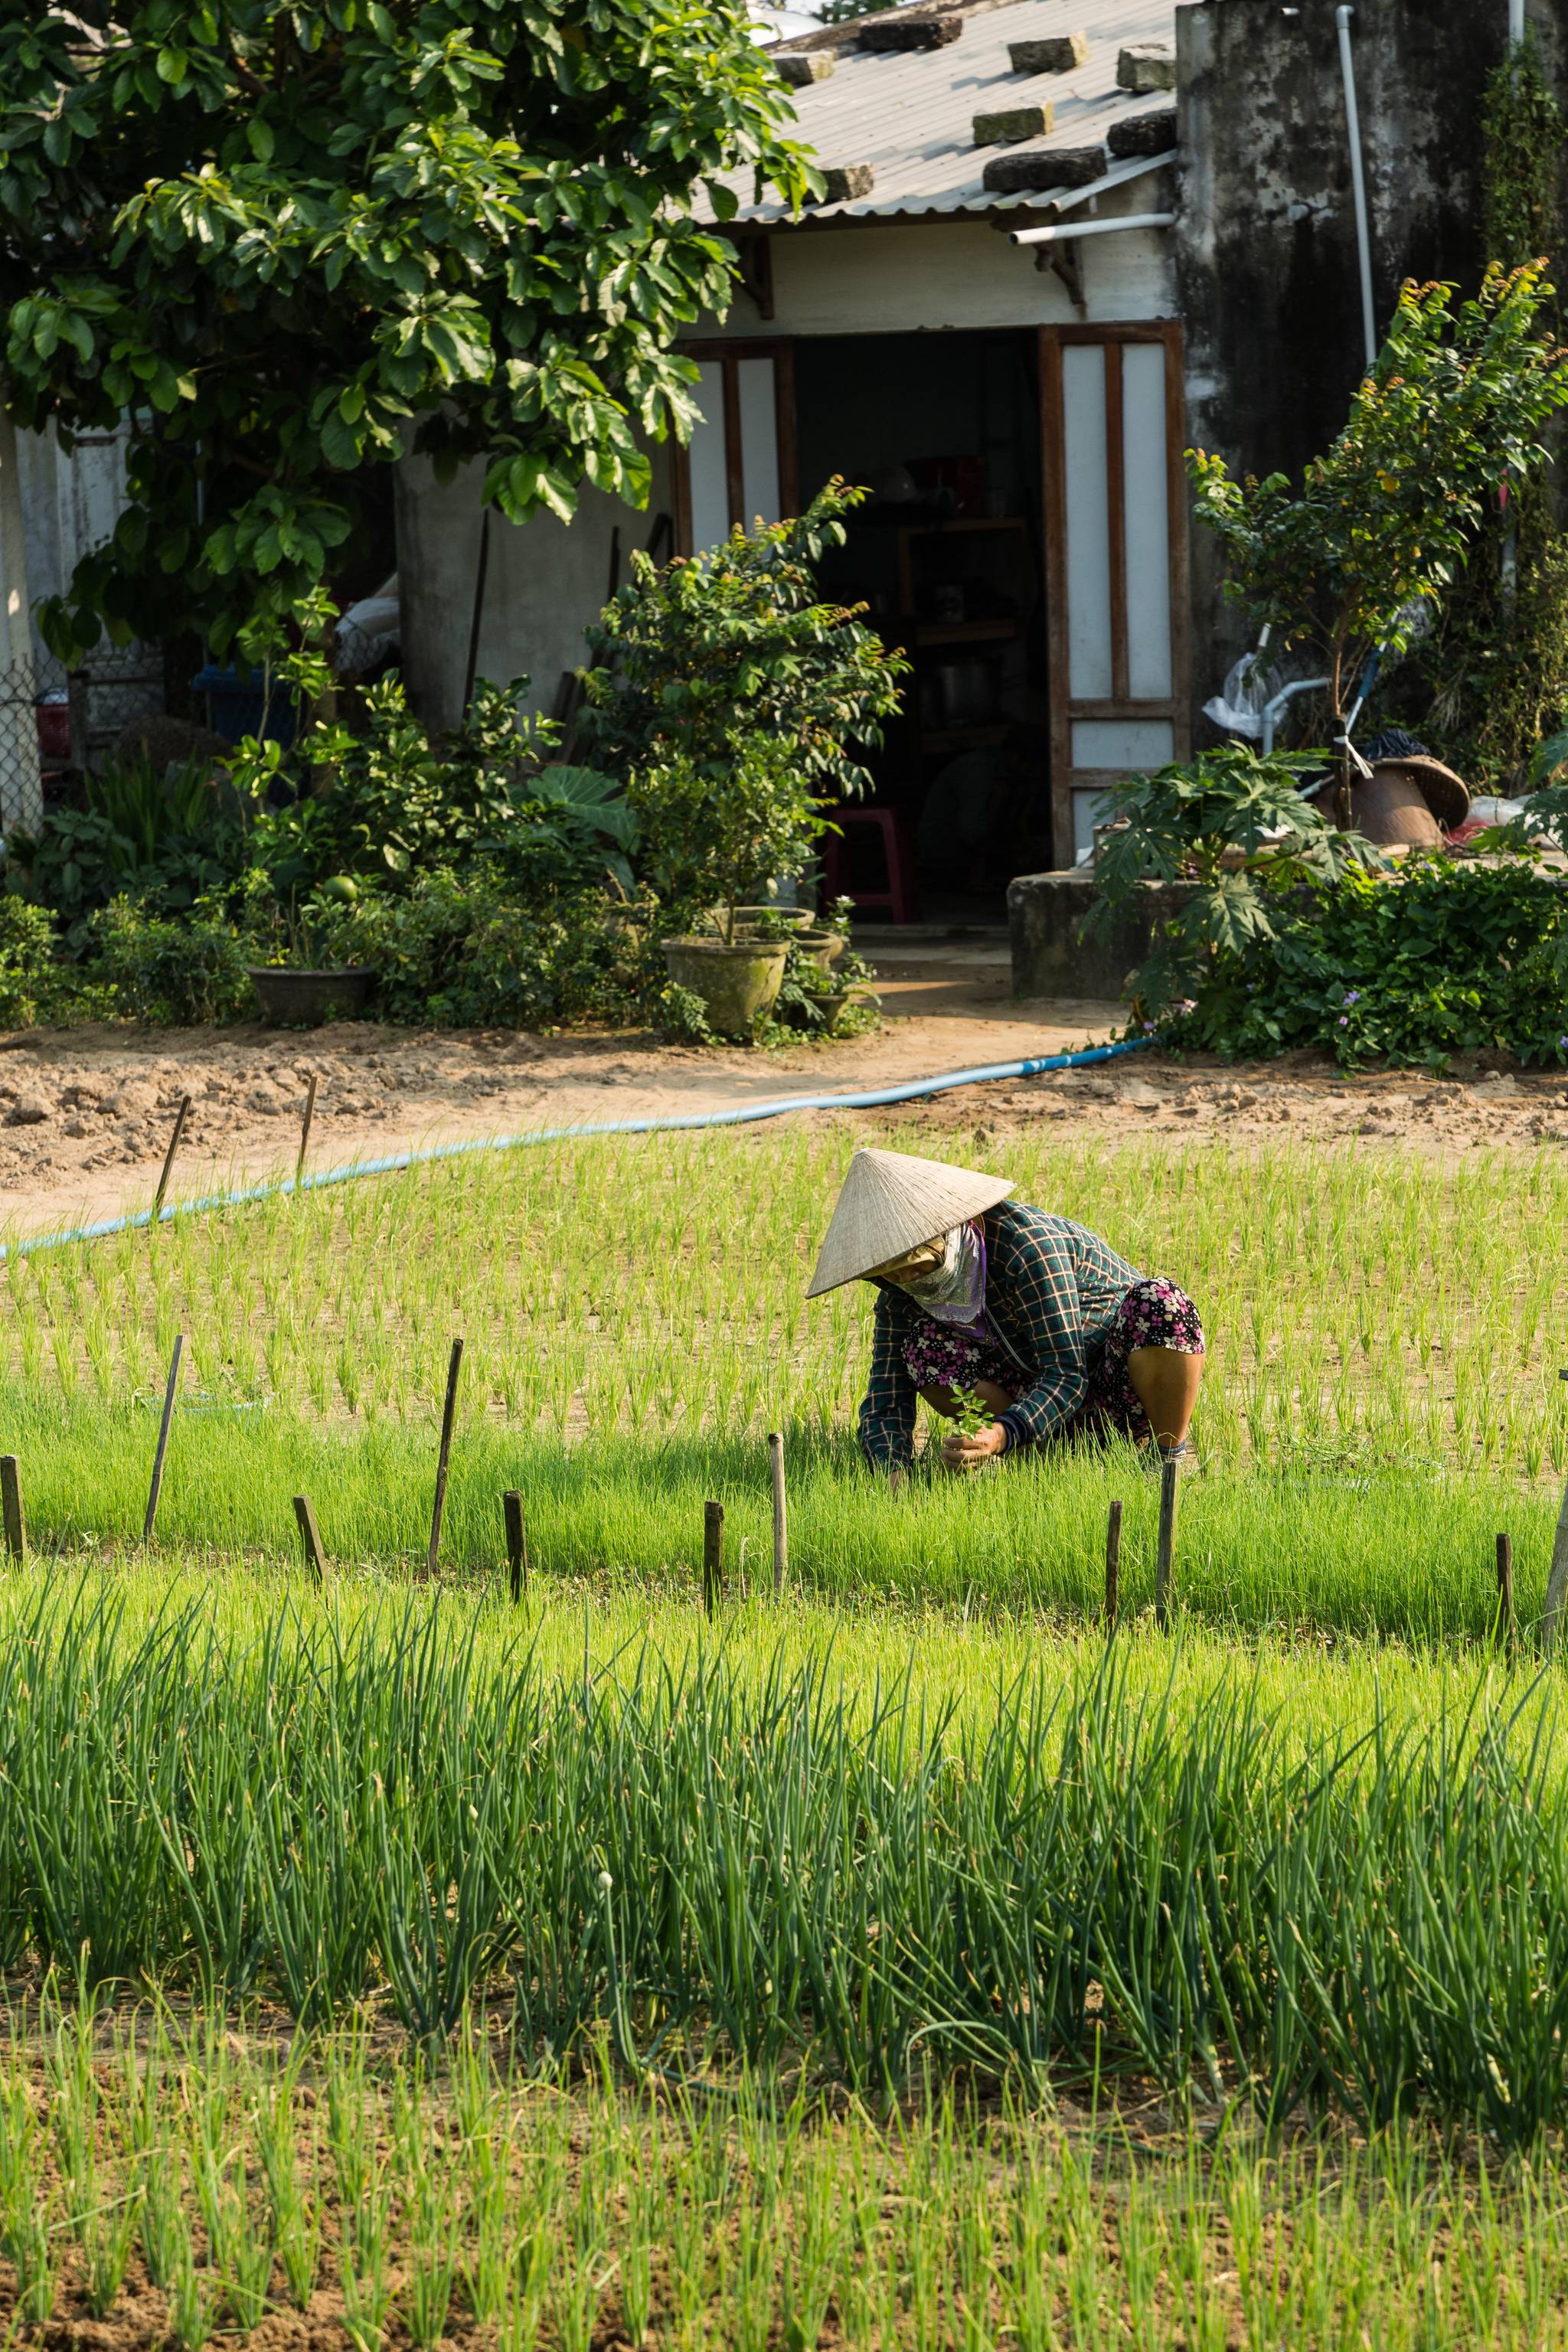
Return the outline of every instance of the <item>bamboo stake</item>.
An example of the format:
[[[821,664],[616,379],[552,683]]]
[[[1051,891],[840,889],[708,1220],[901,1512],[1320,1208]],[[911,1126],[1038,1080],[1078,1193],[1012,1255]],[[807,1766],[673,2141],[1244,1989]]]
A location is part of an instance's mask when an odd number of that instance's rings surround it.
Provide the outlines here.
[[[703,1604],[710,1620],[716,1616],[722,1593],[722,1541],[724,1513],[722,1505],[714,1499],[704,1502]]]
[[[183,1353],[184,1339],[181,1333],[175,1337],[168,1377],[142,1538],[143,1546],[151,1542],[160,1497],[166,1454]]]
[[[438,1570],[438,1551],[447,1487],[449,1459],[455,1416],[458,1384],[464,1343],[460,1337],[454,1339],[450,1356],[438,1455],[436,1487],[426,1563],[426,1575],[433,1578]]]
[[[300,1139],[294,1181],[296,1192],[300,1189],[305,1171],[308,1150],[317,1094],[318,1077],[316,1073],[312,1072],[309,1075],[307,1094],[302,1118]]]
[[[1105,1560],[1105,1596],[1104,1613],[1108,1633],[1115,1630],[1119,1616],[1120,1560],[1123,1507],[1121,1499],[1112,1499],[1109,1505]]]
[[[306,1565],[311,1571],[317,1585],[323,1585],[326,1579],[326,1560],[312,1508],[308,1497],[302,1494],[293,1496],[293,1506],[301,1538]]]
[[[192,1097],[188,1094],[182,1098],[166,1152],[153,1206],[151,1222],[154,1226],[159,1222],[169,1183],[174,1158],[191,1107]]]
[[[10,1558],[18,1564],[25,1562],[26,1552],[26,1535],[18,1457],[13,1454],[0,1455],[0,1502],[3,1506],[5,1544]]]
[[[771,1461],[773,1523],[773,1592],[775,1600],[782,1597],[787,1574],[787,1507],[783,1442],[782,1434],[771,1433],[767,1440]]]
[[[1156,1561],[1155,1597],[1155,1621],[1160,1631],[1166,1630],[1169,1621],[1170,1593],[1176,1517],[1178,1466],[1176,1459],[1163,1460]]]
[[[1497,1640],[1511,1654],[1514,1644],[1513,1566],[1511,1538],[1506,1532],[1499,1532],[1496,1538],[1496,1556],[1498,1591]]]
[[[528,1594],[530,1566],[521,1493],[517,1490],[506,1490],[502,1496],[510,1566],[510,1594],[513,1603],[521,1602]]]

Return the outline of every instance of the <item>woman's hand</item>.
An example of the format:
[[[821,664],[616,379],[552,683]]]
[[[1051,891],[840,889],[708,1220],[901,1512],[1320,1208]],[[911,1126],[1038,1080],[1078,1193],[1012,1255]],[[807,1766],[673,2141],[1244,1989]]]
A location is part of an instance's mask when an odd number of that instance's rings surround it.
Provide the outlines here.
[[[1008,1440],[1008,1433],[1002,1423],[995,1423],[971,1435],[956,1430],[945,1435],[942,1449],[942,1462],[945,1469],[955,1472],[975,1470],[1004,1451]]]

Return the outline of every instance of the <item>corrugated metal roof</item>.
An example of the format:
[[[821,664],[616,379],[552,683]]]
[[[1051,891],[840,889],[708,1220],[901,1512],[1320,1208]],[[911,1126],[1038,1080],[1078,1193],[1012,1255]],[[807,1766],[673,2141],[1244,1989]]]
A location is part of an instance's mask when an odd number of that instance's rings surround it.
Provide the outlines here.
[[[983,187],[984,167],[993,157],[1017,150],[973,145],[972,121],[975,114],[1049,99],[1055,109],[1052,132],[1029,147],[1077,149],[1103,141],[1113,124],[1173,102],[1170,95],[1136,98],[1116,88],[1117,61],[1122,47],[1142,42],[1173,43],[1176,0],[1019,0],[965,16],[963,34],[948,47],[931,52],[881,54],[838,47],[832,77],[792,92],[801,131],[826,169],[869,163],[876,175],[865,197],[809,207],[806,222],[1049,207],[1047,194],[994,194]],[[1019,75],[1011,68],[1009,43],[1075,32],[1086,35],[1090,51],[1089,63],[1063,75]],[[737,174],[730,183],[742,198],[740,222],[788,224],[792,216],[779,203],[750,204],[750,177]]]

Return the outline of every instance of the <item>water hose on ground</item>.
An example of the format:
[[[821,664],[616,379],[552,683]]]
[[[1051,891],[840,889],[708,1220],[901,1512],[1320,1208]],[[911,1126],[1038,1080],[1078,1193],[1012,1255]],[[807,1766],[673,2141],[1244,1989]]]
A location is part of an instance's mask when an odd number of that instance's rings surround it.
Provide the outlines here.
[[[37,1236],[19,1238],[0,1248],[0,1259],[104,1237],[184,1216],[247,1204],[470,1155],[603,1136],[654,1134],[752,1123],[801,1111],[885,1108],[954,1088],[1095,1065],[1143,1049],[1152,1040],[1137,1037],[1064,1055],[1026,1058],[946,1073],[871,1091],[796,1096],[713,1110],[540,1129],[509,1135],[461,1140],[351,1162],[328,1170],[215,1193]]]

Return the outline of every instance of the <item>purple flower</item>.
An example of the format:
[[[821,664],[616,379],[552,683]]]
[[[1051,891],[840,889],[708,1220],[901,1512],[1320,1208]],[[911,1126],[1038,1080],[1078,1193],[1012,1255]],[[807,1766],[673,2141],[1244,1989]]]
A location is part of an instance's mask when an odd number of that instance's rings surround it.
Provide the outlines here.
[[[1338,1025],[1342,1027],[1348,1025],[1348,1015],[1342,1014],[1339,1019]]]
[[[1362,992],[1354,990],[1346,992],[1342,999],[1343,1004],[1348,1007],[1360,1001]]]

